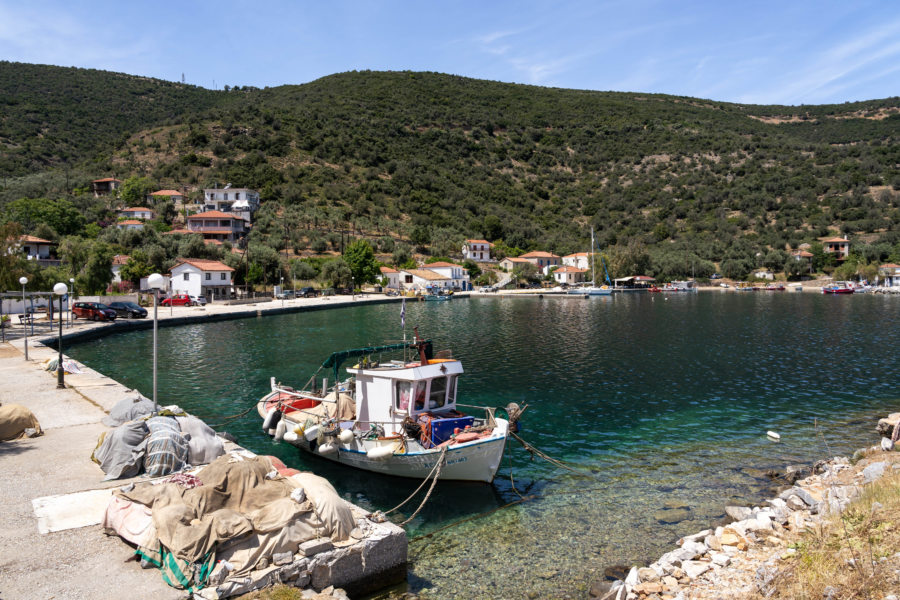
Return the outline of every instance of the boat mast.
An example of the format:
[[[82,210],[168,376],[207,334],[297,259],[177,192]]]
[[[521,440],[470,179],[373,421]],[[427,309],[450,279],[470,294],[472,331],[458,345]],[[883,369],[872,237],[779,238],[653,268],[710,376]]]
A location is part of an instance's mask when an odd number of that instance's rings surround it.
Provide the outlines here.
[[[590,257],[591,261],[592,281],[592,287],[596,288],[595,273],[595,256],[594,252],[595,246],[594,233],[594,229],[592,226],[591,231],[591,240]]]

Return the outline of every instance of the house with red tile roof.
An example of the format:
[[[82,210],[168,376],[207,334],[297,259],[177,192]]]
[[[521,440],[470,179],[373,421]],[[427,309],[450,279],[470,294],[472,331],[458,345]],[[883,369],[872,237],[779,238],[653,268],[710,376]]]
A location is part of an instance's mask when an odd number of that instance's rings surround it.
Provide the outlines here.
[[[243,217],[232,214],[214,210],[203,212],[187,217],[187,230],[192,233],[199,233],[207,240],[214,240],[235,242],[244,236],[249,231],[248,223]]]
[[[892,263],[886,263],[879,266],[878,271],[878,277],[880,278],[881,284],[886,287],[900,287],[900,265]]]
[[[168,199],[177,204],[184,204],[184,195],[179,191],[168,189],[161,190],[150,193],[147,198],[150,201],[157,201],[165,199]]]
[[[112,283],[118,283],[122,281],[120,274],[121,268],[127,263],[131,256],[125,255],[120,255],[118,254],[113,257],[111,268],[113,275]]]
[[[436,261],[438,262],[426,263],[423,267],[429,270],[445,276],[450,279],[449,287],[454,290],[459,291],[465,291],[471,289],[468,272],[462,265],[457,264],[444,261]]]
[[[91,188],[95,198],[114,193],[120,186],[121,188],[122,181],[115,178],[108,177],[91,181]]]
[[[583,269],[590,269],[591,254],[587,252],[579,252],[571,254],[562,257],[562,264]]]
[[[153,219],[155,214],[152,209],[144,207],[129,207],[117,211],[119,217],[122,217],[126,219],[148,220]]]
[[[407,269],[399,271],[399,281],[402,289],[424,291],[432,289],[451,289],[451,279],[432,270],[423,268],[416,269]]]
[[[118,229],[139,230],[144,229],[144,222],[139,220],[133,219],[125,219],[127,220],[120,221],[115,224]]]
[[[519,257],[506,257],[498,263],[500,267],[508,272],[512,272],[516,266],[524,264],[528,264],[532,261]]]
[[[170,271],[171,291],[174,294],[182,293],[194,296],[203,296],[209,301],[229,298],[232,294],[233,281],[232,276],[234,269],[219,261],[202,259],[179,258]]]
[[[395,290],[400,288],[399,279],[399,271],[390,267],[386,266],[381,266],[380,269],[382,278],[385,278],[389,281],[385,287],[389,289],[395,289]]]
[[[494,244],[482,239],[466,239],[462,248],[462,252],[464,259],[472,260],[478,262],[492,262],[490,252]]]
[[[841,261],[846,259],[849,255],[850,242],[846,236],[842,238],[840,237],[827,238],[822,240],[825,252],[836,254],[837,260]]]
[[[23,235],[18,238],[16,246],[21,249],[27,260],[34,260],[43,266],[52,266],[59,265],[60,261],[52,256],[55,252],[56,242],[29,235]]]
[[[527,260],[535,265],[546,275],[551,267],[558,266],[561,264],[561,257],[552,253],[543,251],[533,251],[522,255],[519,258]]]

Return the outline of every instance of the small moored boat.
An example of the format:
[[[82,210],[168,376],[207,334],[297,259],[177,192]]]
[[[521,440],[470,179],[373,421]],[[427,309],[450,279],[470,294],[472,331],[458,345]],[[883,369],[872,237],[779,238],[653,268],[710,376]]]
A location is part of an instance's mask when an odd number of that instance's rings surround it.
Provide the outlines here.
[[[294,446],[336,462],[369,471],[404,477],[425,479],[439,472],[439,479],[491,482],[501,463],[509,428],[509,420],[495,416],[495,408],[474,406],[483,414],[477,417],[459,412],[457,401],[457,381],[463,372],[461,363],[444,352],[432,358],[430,341],[420,340],[417,334],[415,344],[403,343],[334,352],[321,366],[333,370],[335,382],[339,381],[339,369],[346,359],[358,358],[360,362],[345,370],[353,377],[336,384],[329,393],[326,379],[321,390],[301,391],[271,382],[271,390],[257,405],[264,429]],[[406,352],[411,349],[417,352],[417,360],[374,360],[388,352]]]

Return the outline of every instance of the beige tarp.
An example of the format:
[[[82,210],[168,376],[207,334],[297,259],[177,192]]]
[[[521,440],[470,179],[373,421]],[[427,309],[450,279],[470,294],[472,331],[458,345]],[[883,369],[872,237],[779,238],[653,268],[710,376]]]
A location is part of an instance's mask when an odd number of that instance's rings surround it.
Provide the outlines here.
[[[301,414],[306,415],[313,415],[321,417],[332,418],[337,417],[338,421],[351,421],[355,419],[355,404],[351,396],[345,393],[341,393],[338,397],[338,401],[335,404],[335,393],[331,392],[325,397],[325,401],[314,407],[308,409],[304,409],[302,413],[289,414],[290,418],[295,418],[302,421]]]
[[[27,407],[16,404],[5,404],[0,407],[0,442],[18,439],[25,436],[25,429],[31,428],[35,429],[37,435],[42,433],[39,423],[34,415]]]
[[[117,496],[150,506],[158,540],[178,558],[191,562],[199,561],[214,547],[218,552],[226,552],[240,563],[240,571],[252,569],[260,557],[287,550],[296,552],[299,543],[325,535],[331,535],[336,540],[345,539],[355,524],[349,508],[326,481],[320,478],[303,480],[308,499],[300,504],[290,498],[290,493],[302,483],[276,475],[272,480],[265,477],[274,470],[271,463],[265,456],[248,458],[234,454],[226,454],[211,463],[196,475],[204,484],[188,490],[174,483],[138,486],[128,492],[116,491]]]

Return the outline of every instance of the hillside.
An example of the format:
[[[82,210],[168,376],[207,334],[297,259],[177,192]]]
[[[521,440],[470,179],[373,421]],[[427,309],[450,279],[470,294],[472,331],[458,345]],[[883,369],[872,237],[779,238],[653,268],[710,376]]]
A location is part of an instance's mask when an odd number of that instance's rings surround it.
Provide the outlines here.
[[[324,229],[348,229],[374,239],[387,235],[430,248],[433,254],[449,254],[464,237],[484,237],[523,249],[546,249],[561,254],[585,249],[591,225],[596,229],[600,247],[638,255],[628,267],[683,274],[699,262],[705,271],[732,259],[746,272],[768,253],[784,264],[783,250],[828,235],[847,233],[857,242],[871,242],[866,260],[886,259],[898,240],[900,172],[900,98],[823,106],[751,106],[672,96],[568,90],[490,82],[434,73],[360,72],[337,74],[303,85],[219,92],[111,73],[0,63],[0,104],[11,109],[0,122],[0,142],[12,150],[0,162],[0,171],[7,179],[0,201],[16,198],[17,182],[42,169],[78,168],[84,177],[147,175],[160,187],[230,184],[260,189],[266,202],[253,236],[274,246],[306,247]]]

